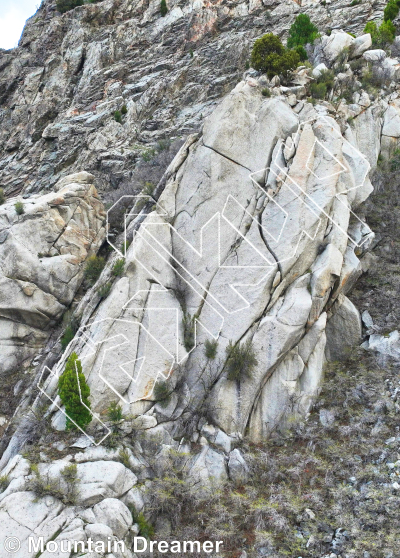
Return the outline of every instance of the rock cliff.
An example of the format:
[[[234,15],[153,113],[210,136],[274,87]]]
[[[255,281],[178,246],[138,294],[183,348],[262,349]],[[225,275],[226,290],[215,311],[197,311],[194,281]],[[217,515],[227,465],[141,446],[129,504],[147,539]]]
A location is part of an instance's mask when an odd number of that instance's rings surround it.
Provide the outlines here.
[[[282,445],[292,424],[299,424],[307,444],[306,482],[323,467],[314,452],[320,427],[330,434],[348,402],[397,414],[396,389],[389,378],[384,402],[373,398],[374,389],[352,384],[340,408],[324,408],[318,396],[322,388],[334,399],[331,384],[324,388],[323,373],[333,365],[347,387],[354,376],[340,367],[357,345],[384,353],[386,358],[398,358],[398,332],[390,334],[372,319],[359,292],[355,297],[364,311],[362,316],[348,296],[364,272],[377,270],[373,250],[381,240],[380,218],[366,219],[386,177],[395,169],[400,128],[399,63],[394,54],[371,48],[371,35],[362,33],[366,19],[381,17],[384,4],[269,2],[169,4],[167,17],[160,18],[158,4],[110,0],[80,7],[62,15],[46,0],[27,24],[18,48],[0,52],[0,178],[7,200],[0,208],[0,340],[0,379],[5,383],[4,398],[16,400],[4,418],[0,486],[0,524],[21,541],[21,556],[37,556],[27,546],[31,534],[53,540],[121,539],[130,546],[135,534],[149,532],[149,517],[167,538],[192,506],[203,525],[210,523],[201,507],[208,503],[217,511],[222,493],[236,499],[238,515],[247,497],[260,505],[246,511],[252,534],[240,525],[241,540],[229,533],[229,550],[240,556],[320,556],[329,551],[336,557],[354,541],[343,527],[318,527],[321,537],[310,526],[316,515],[306,506],[323,506],[312,492],[309,503],[286,503],[298,530],[279,546],[280,535],[288,526],[276,514],[285,490],[275,495],[273,487],[287,472],[268,475],[257,451],[269,438]],[[285,82],[245,68],[252,40],[269,29],[283,36],[300,9],[318,19],[322,34],[309,51],[310,64],[298,67]],[[92,423],[79,433],[66,430],[65,410],[58,395],[58,381],[72,352],[77,353],[90,389]],[[315,100],[310,94],[312,82],[329,68],[334,72],[329,100]],[[91,285],[83,283],[88,259],[100,251],[108,261]],[[340,436],[374,423],[371,413],[358,422],[359,408],[340,425]],[[72,337],[61,345],[63,315],[76,325]],[[267,512],[259,498],[263,483],[271,487]],[[237,521],[223,512],[216,533]],[[397,492],[394,472],[381,483]],[[389,433],[381,416],[372,431]],[[159,169],[162,152],[169,166]],[[395,276],[398,264],[393,260],[390,275]],[[135,556],[128,547],[120,556]],[[390,326],[398,324],[393,310]]]

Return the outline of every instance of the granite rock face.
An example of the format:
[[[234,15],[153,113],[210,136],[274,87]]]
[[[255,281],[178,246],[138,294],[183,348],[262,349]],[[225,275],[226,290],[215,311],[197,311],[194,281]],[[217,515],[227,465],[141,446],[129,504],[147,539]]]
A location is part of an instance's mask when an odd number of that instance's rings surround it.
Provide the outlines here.
[[[262,439],[289,415],[306,413],[319,389],[325,357],[326,323],[335,301],[359,274],[360,263],[354,248],[362,251],[373,236],[367,225],[350,213],[373,191],[368,176],[370,165],[358,148],[354,137],[342,132],[335,119],[300,101],[293,107],[282,97],[264,98],[261,84],[251,78],[238,84],[206,120],[202,135],[187,142],[167,172],[169,178],[154,210],[141,223],[139,229],[128,225],[127,238],[133,240],[126,255],[125,275],[114,284],[109,296],[93,314],[84,309],[93,307],[88,298],[82,300],[82,332],[72,345],[79,355],[90,385],[94,410],[103,412],[116,394],[128,412],[138,415],[141,429],[149,433],[168,417],[167,429],[174,438],[179,434],[187,410],[206,406],[214,424],[231,436],[243,436],[246,430],[254,441]],[[238,383],[229,377],[228,345],[241,347],[250,342],[257,363],[248,375],[243,369]],[[165,380],[177,394],[166,409],[157,406],[154,386]],[[64,356],[47,382],[46,391],[54,394],[65,360]],[[217,344],[215,359],[208,359],[204,345],[213,338]]]
[[[60,319],[73,300],[75,294],[82,281],[84,264],[87,257],[97,252],[105,237],[105,213],[93,183],[93,176],[88,173],[83,172],[63,178],[51,193],[33,196],[27,200],[12,199],[0,207],[0,285],[0,324],[1,338],[0,375],[13,371],[31,360],[43,346],[51,329]],[[17,214],[15,203],[21,203],[23,213]]]

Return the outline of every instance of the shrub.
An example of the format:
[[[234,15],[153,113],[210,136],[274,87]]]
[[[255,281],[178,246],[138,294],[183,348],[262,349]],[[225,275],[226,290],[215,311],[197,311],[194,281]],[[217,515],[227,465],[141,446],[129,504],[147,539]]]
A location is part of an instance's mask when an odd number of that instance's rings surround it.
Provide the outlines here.
[[[142,193],[149,196],[152,196],[156,186],[154,183],[147,181],[146,180]]]
[[[100,276],[103,269],[104,269],[105,263],[104,258],[95,255],[88,257],[86,264],[84,272],[85,277],[88,282],[91,286],[94,285],[97,280]]]
[[[14,204],[14,205],[16,212],[18,215],[22,215],[24,212],[24,206],[22,202],[20,201],[19,201]]]
[[[8,476],[7,475],[3,475],[1,476],[0,477],[0,492],[2,492],[6,490],[10,482],[10,480]]]
[[[128,111],[127,106],[124,104],[121,109],[121,113],[122,115],[126,115]]]
[[[310,43],[312,44],[318,35],[318,30],[316,26],[312,23],[308,15],[304,14],[299,14],[290,28],[287,43],[287,48],[293,48],[297,46],[303,46],[306,44]]]
[[[110,293],[112,287],[112,283],[110,281],[106,283],[98,288],[97,291],[98,295],[103,299],[107,298]]]
[[[154,386],[153,395],[154,400],[158,402],[162,407],[167,407],[171,399],[171,393],[172,393],[167,384],[167,381],[157,381]]]
[[[396,34],[396,29],[394,25],[391,20],[387,20],[382,23],[378,28],[375,22],[371,21],[367,22],[367,23],[364,29],[364,33],[370,33],[372,41],[373,46],[378,47],[382,47],[393,42]]]
[[[227,348],[226,347],[227,359],[226,367],[227,369],[227,378],[231,381],[239,381],[246,377],[250,378],[254,367],[258,364],[254,351],[252,342],[250,339],[242,344],[238,343],[234,346],[231,340]]]
[[[115,276],[122,276],[124,270],[125,262],[123,258],[117,260],[112,269],[112,274]]]
[[[65,330],[61,338],[61,342],[62,350],[64,351],[74,337],[76,332],[70,324]]]
[[[130,467],[130,455],[126,448],[121,448],[119,451],[118,458],[121,463],[127,468],[129,469]]]
[[[398,171],[400,168],[400,149],[398,148],[394,150],[393,156],[390,161],[390,170],[393,172]]]
[[[207,339],[205,342],[205,355],[207,359],[211,359],[211,360],[215,359],[217,351],[218,344],[218,340],[211,340]]]
[[[107,409],[107,416],[109,421],[113,422],[117,422],[121,421],[124,417],[121,406],[118,402],[114,401],[113,402],[112,401]]]
[[[256,40],[254,44],[251,56],[251,64],[254,69],[265,72],[270,79],[275,75],[283,74],[285,76],[298,65],[300,58],[299,54],[295,51],[286,49],[279,38],[271,33],[269,33]]]
[[[122,251],[126,254],[132,242],[131,240],[127,240],[123,242],[122,247]]]
[[[162,17],[164,17],[168,12],[167,3],[166,5],[166,0],[161,0],[160,7],[160,12]]]
[[[384,10],[384,21],[392,21],[395,19],[399,12],[399,7],[395,1],[391,0],[389,0]]]
[[[261,92],[264,97],[270,97],[271,95],[270,89],[266,87],[264,88],[263,88]]]
[[[122,124],[122,115],[121,111],[117,110],[114,113],[114,117],[115,121],[121,124]]]
[[[309,59],[306,51],[304,47],[301,45],[299,45],[294,48],[294,49],[299,55],[301,63]]]
[[[132,515],[133,523],[137,524],[139,528],[139,535],[144,537],[149,540],[154,537],[154,529],[152,525],[148,522],[142,512],[137,513],[133,505],[128,506],[130,510]]]
[[[142,153],[142,158],[145,162],[149,162],[156,156],[157,152],[158,151],[154,148],[146,148]]]
[[[63,498],[64,494],[60,487],[60,483],[53,479],[48,476],[46,478],[42,477],[38,469],[37,464],[31,464],[31,469],[34,475],[29,488],[35,493],[38,498],[41,498],[48,495],[52,496],[60,500]]]
[[[77,463],[72,463],[65,466],[61,471],[61,475],[67,485],[67,490],[61,499],[64,503],[73,505],[76,504],[78,497],[78,491],[77,487],[79,480],[77,474]]]
[[[90,389],[86,382],[85,376],[82,372],[82,366],[76,353],[72,353],[67,361],[65,369],[58,382],[58,394],[65,408],[67,416],[67,429],[72,429],[76,428],[74,423],[83,429],[91,422],[90,404],[89,399],[90,393]]]
[[[0,205],[4,204],[5,200],[5,197],[3,188],[0,188]]]
[[[84,4],[84,0],[57,0],[56,6],[58,11],[63,14],[64,13]]]
[[[315,83],[317,82],[311,83],[310,90],[311,96],[315,99],[325,99],[325,97],[327,93],[327,87],[325,83]]]
[[[326,70],[322,72],[317,78],[315,82],[311,83],[310,88],[310,94],[313,99],[325,99],[327,93],[333,89],[334,85],[334,72],[331,70]]]
[[[195,317],[185,313],[182,320],[183,329],[184,337],[184,345],[187,351],[189,351],[193,348],[195,340]]]
[[[372,42],[374,42],[378,34],[378,29],[376,23],[373,21],[368,21],[365,26],[364,31],[365,34],[368,33],[371,35]]]
[[[382,23],[379,28],[379,42],[381,46],[394,41],[396,34],[396,28],[392,21],[389,20]]]
[[[77,476],[77,465],[74,463],[64,467],[60,472],[61,476],[66,483],[67,489],[63,490],[59,481],[48,476],[44,477],[40,474],[37,464],[31,464],[31,469],[34,475],[30,488],[39,498],[49,495],[61,500],[64,504],[68,504],[72,505],[76,504],[78,494],[77,487],[79,480]]]

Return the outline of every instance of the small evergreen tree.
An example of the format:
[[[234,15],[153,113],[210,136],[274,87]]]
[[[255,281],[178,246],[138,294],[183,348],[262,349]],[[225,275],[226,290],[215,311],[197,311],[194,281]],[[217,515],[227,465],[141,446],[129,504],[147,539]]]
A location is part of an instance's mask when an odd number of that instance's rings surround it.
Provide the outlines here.
[[[65,369],[58,382],[58,393],[63,404],[67,415],[67,429],[72,429],[76,427],[72,420],[83,430],[91,421],[92,417],[89,409],[84,406],[90,407],[89,397],[90,395],[90,389],[86,382],[85,376],[82,371],[82,365],[76,353],[72,353],[67,361]]]
[[[168,12],[167,3],[166,5],[166,0],[161,0],[160,9],[161,16],[164,17]]]
[[[384,45],[392,43],[394,41],[396,34],[396,28],[392,21],[388,20],[382,23],[379,28],[379,42],[380,46],[384,46]]]
[[[367,23],[364,29],[364,33],[370,33],[372,41],[373,46],[378,47],[383,47],[393,42],[396,34],[396,29],[394,25],[391,20],[387,20],[382,23],[378,28],[375,22],[371,21],[367,22]]]
[[[308,15],[304,14],[299,14],[290,28],[287,43],[287,48],[293,48],[299,46],[303,46],[309,43],[312,44],[317,37],[318,33],[318,29],[311,21]]]
[[[384,21],[392,21],[395,19],[399,12],[399,7],[397,3],[393,0],[389,0],[389,1],[384,10]]]
[[[297,66],[300,60],[299,54],[293,50],[286,49],[279,38],[273,34],[269,33],[256,40],[253,47],[251,58],[251,64],[254,69],[267,73],[269,78],[280,74],[285,75]]]

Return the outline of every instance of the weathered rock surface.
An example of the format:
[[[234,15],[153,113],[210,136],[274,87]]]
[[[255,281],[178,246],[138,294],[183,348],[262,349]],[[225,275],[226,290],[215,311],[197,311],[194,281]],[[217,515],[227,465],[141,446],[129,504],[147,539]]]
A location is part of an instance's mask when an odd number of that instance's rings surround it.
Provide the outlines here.
[[[97,187],[103,190],[130,183],[133,168],[147,149],[146,143],[198,131],[217,100],[232,89],[244,71],[254,39],[271,30],[284,38],[297,13],[308,13],[321,30],[334,29],[330,41],[345,46],[354,41],[350,35],[335,33],[340,29],[359,34],[373,13],[375,18],[381,19],[385,1],[359,3],[352,6],[343,0],[321,3],[308,0],[299,4],[290,0],[252,0],[228,2],[223,0],[214,5],[200,2],[169,0],[167,17],[160,17],[158,2],[133,4],[130,0],[108,0],[79,7],[62,15],[58,13],[52,0],[44,0],[39,10],[28,22],[17,49],[0,52],[0,123],[0,183],[8,195],[36,192],[44,188],[51,188],[61,176],[83,169],[95,174]],[[114,112],[126,105],[128,111],[121,124],[114,120]]]
[[[155,436],[157,420],[165,421],[164,414],[152,408],[154,383],[164,379],[173,387],[179,379],[185,382],[185,392],[180,393],[171,410],[206,401],[213,421],[228,435],[243,435],[248,425],[251,437],[258,441],[288,415],[307,412],[319,388],[324,361],[326,312],[358,272],[359,262],[353,248],[373,236],[365,224],[350,228],[350,210],[366,200],[372,189],[368,176],[369,163],[359,150],[353,133],[343,134],[333,118],[319,114],[311,105],[301,103],[299,113],[281,98],[264,99],[257,81],[241,82],[206,120],[202,137],[183,147],[166,174],[170,177],[155,209],[138,229],[126,256],[126,276],[115,283],[108,298],[93,315],[86,297],[81,304],[84,335],[73,345],[81,359],[91,390],[94,410],[104,411],[114,393],[120,396],[127,410],[140,415],[131,426]],[[235,345],[251,341],[257,362],[249,377],[243,376],[238,383],[227,378],[225,349],[230,341]],[[183,328],[184,308],[187,315],[196,316],[191,347],[185,341]],[[204,343],[212,334],[218,341],[216,361],[205,358]],[[65,361],[61,360],[46,388],[51,396]],[[167,422],[163,429],[178,435],[180,418]],[[201,242],[202,252],[193,251]],[[205,370],[200,382],[198,370]]]
[[[37,195],[23,201],[23,213],[19,215],[15,208],[16,198],[0,207],[0,233],[2,240],[0,247],[0,375],[14,370],[29,363],[43,346],[51,329],[60,319],[70,304],[83,278],[84,261],[87,257],[97,252],[105,237],[105,212],[93,184],[94,176],[83,172],[65,178],[55,187],[55,191],[41,196]]]

